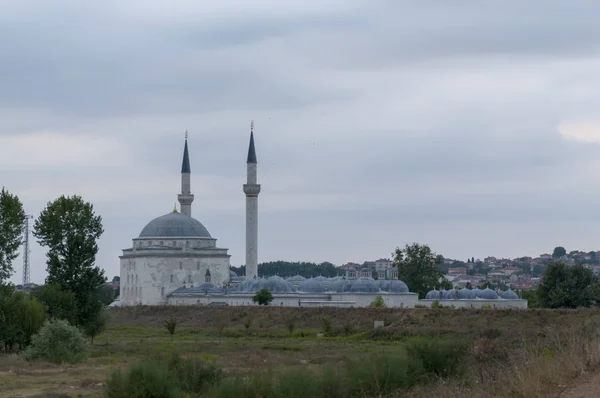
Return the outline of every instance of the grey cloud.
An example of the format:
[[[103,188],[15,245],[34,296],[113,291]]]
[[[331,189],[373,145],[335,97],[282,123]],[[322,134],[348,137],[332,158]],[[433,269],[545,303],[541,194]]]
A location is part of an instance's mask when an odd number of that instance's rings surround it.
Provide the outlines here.
[[[338,12],[328,4],[270,10],[266,1],[247,15],[200,10],[190,3],[190,15],[155,9],[136,14],[130,1],[120,15],[81,6],[76,11],[1,18],[0,52],[0,135],[23,134],[44,130],[76,136],[82,134],[117,139],[128,164],[116,167],[116,153],[101,164],[59,170],[56,164],[40,170],[5,170],[2,183],[23,196],[28,211],[35,213],[62,191],[84,193],[104,217],[106,230],[98,262],[111,276],[117,273],[117,255],[150,219],[170,211],[179,188],[183,131],[189,129],[195,214],[231,253],[233,265],[244,262],[244,183],[249,119],[255,119],[261,193],[260,260],[359,261],[388,255],[395,246],[417,240],[448,256],[533,255],[561,244],[594,246],[594,207],[600,197],[595,175],[598,146],[565,140],[555,128],[565,119],[594,115],[598,106],[597,45],[600,31],[595,20],[600,8],[595,2],[566,3],[555,0],[543,4],[494,2],[352,2]],[[43,250],[33,247],[37,282],[43,277]]]

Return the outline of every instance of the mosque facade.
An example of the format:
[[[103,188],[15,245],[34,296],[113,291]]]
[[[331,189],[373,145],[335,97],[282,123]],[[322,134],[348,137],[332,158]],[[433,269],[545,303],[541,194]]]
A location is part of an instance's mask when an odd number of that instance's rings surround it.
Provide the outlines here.
[[[192,203],[195,197],[191,192],[191,171],[188,144],[186,135],[181,172],[181,192],[178,196],[180,212],[176,209],[149,222],[142,230],[138,237],[133,239],[132,247],[123,250],[120,260],[121,291],[120,298],[121,305],[155,305],[168,304],[168,296],[182,286],[196,286],[206,283],[224,287],[230,280],[230,256],[227,249],[218,247],[216,241],[201,222],[192,217]]]
[[[247,182],[242,186],[246,199],[246,275],[240,277],[230,269],[230,256],[227,249],[218,247],[215,240],[201,222],[192,217],[191,167],[186,133],[181,172],[181,192],[178,196],[181,211],[174,210],[149,222],[133,242],[132,247],[125,249],[120,257],[121,289],[119,305],[174,305],[237,306],[256,305],[252,299],[256,292],[264,288],[271,290],[273,297],[272,306],[317,307],[368,307],[379,295],[387,307],[412,308],[419,306],[429,307],[436,301],[443,305],[459,308],[527,308],[527,301],[521,299],[511,290],[500,293],[487,289],[430,291],[424,300],[419,300],[417,294],[409,291],[409,287],[397,278],[397,272],[388,272],[376,281],[368,275],[347,274],[333,278],[319,277],[307,279],[299,275],[285,279],[278,276],[263,278],[258,276],[258,198],[261,188],[257,181],[257,161],[252,124],[246,166]]]

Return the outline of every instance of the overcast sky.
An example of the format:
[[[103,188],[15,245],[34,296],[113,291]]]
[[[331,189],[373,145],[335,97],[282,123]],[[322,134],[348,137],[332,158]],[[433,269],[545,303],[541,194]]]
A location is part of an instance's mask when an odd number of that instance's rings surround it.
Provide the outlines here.
[[[119,273],[119,255],[150,220],[171,211],[179,189],[184,133],[188,129],[192,171],[193,215],[206,226],[219,245],[230,249],[232,266],[245,263],[245,198],[243,193],[250,120],[254,119],[259,173],[259,261],[283,260],[343,263],[388,257],[395,248],[414,241],[429,244],[434,251],[453,258],[536,255],[563,244],[567,249],[600,250],[600,3],[596,1],[492,1],[236,0],[136,0],[72,1],[23,0],[0,2],[0,184],[21,197],[28,213],[37,216],[47,202],[63,194],[78,194],[93,203],[105,226],[97,262],[111,278]],[[31,280],[40,284],[45,276],[45,252],[31,237]],[[21,256],[15,262],[14,282],[21,281]]]

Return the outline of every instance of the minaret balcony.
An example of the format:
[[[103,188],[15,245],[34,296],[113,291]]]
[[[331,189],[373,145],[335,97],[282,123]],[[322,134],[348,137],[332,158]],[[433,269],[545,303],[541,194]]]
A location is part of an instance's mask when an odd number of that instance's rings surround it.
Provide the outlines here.
[[[260,184],[245,184],[244,183],[243,188],[244,193],[248,196],[258,196],[261,190],[261,188]]]

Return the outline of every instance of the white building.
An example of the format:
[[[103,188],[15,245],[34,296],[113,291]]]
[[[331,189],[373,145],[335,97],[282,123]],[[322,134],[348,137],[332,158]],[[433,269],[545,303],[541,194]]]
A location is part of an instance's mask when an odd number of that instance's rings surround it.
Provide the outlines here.
[[[120,257],[121,305],[155,305],[168,303],[168,295],[184,285],[191,286],[209,283],[222,286],[230,280],[230,256],[227,249],[217,247],[216,240],[200,222],[191,216],[191,205],[194,198],[190,186],[191,172],[186,134],[181,173],[182,177],[182,192],[178,196],[181,212],[176,209],[149,222],[142,230],[139,236],[133,239],[133,247],[125,249]]]

